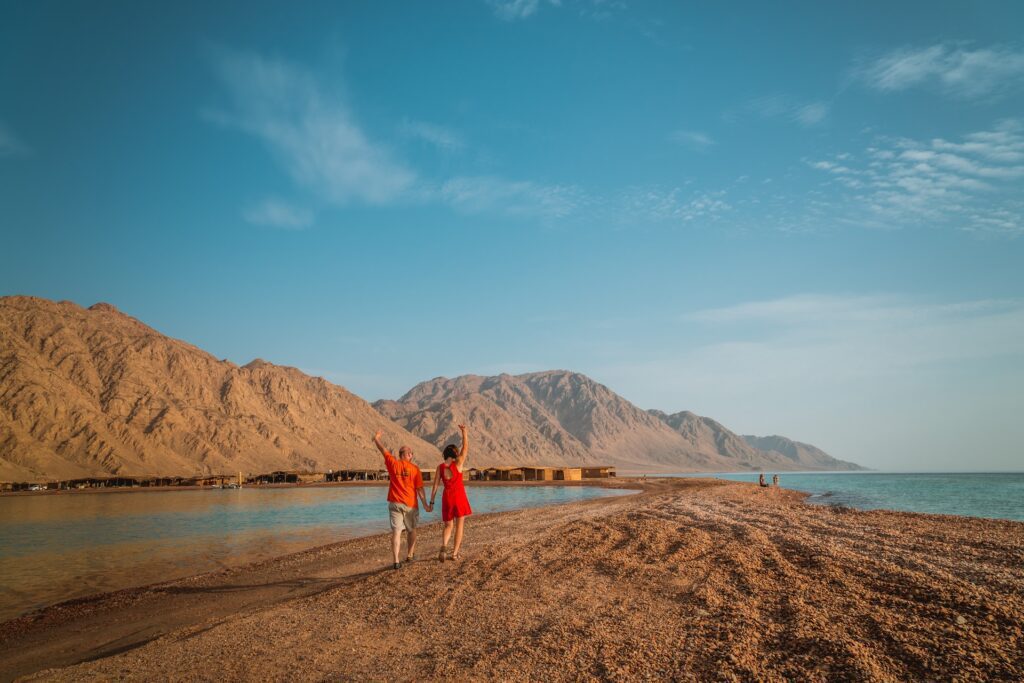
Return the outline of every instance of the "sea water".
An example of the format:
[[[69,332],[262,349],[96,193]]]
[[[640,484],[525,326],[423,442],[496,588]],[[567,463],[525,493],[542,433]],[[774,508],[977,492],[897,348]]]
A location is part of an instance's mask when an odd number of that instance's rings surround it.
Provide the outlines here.
[[[264,559],[353,537],[388,531],[386,487],[353,485],[331,487],[214,489],[202,490],[49,494],[0,497],[0,621],[46,604],[105,591],[152,583]],[[630,491],[581,486],[469,486],[468,493],[475,514],[577,501],[596,497],[622,495]],[[421,524],[440,520],[440,499],[431,514],[421,510]],[[389,554],[382,548],[382,562]]]
[[[865,509],[887,509],[923,513],[959,515],[1024,521],[1024,473],[884,473],[880,472],[812,473],[795,473],[779,472],[780,486],[809,493],[808,502]],[[697,474],[688,473],[673,476],[717,477],[739,481],[758,482],[758,473],[731,473]],[[770,483],[773,472],[765,471],[766,478]]]

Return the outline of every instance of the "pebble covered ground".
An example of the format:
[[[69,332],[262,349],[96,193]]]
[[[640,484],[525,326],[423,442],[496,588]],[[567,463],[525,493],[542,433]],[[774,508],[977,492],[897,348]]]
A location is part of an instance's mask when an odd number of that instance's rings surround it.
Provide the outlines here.
[[[1024,680],[1024,523],[811,506],[785,490],[703,480],[648,483],[648,492],[634,496],[470,518],[462,561],[439,563],[437,529],[425,529],[419,560],[398,570],[376,569],[309,595],[254,608],[175,630],[122,654],[38,673],[32,678],[62,680],[267,680],[385,680],[440,679],[521,681],[616,680]],[[387,562],[386,537],[357,541]]]

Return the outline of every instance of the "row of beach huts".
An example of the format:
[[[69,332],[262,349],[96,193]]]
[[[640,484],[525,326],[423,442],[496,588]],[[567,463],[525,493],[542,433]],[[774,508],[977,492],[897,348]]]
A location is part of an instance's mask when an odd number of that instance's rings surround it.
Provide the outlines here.
[[[328,482],[385,481],[389,478],[386,470],[362,469],[343,469],[324,472],[277,471],[269,473],[251,475],[206,475],[191,477],[116,476],[104,477],[91,477],[45,482],[0,482],[0,492],[52,490],[68,490],[106,488],[195,487],[226,488],[282,484],[304,484]],[[606,466],[555,467],[539,466],[514,466],[510,467],[469,468],[466,473],[470,481],[575,481],[616,477],[615,467]],[[425,481],[431,481],[432,471],[424,469],[422,473]]]

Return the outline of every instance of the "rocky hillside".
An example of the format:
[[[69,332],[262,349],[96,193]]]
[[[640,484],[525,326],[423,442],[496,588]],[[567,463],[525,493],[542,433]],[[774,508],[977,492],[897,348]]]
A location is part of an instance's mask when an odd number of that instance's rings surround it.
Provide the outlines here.
[[[820,449],[812,445],[795,441],[778,435],[761,437],[748,435],[741,437],[751,446],[764,452],[770,453],[794,463],[798,469],[860,470],[864,468],[853,463],[836,460]]]
[[[417,385],[397,401],[377,401],[375,408],[418,436],[438,445],[457,440],[457,424],[464,421],[471,426],[475,463],[556,464],[603,463],[635,468],[683,471],[735,471],[768,468],[777,470],[858,468],[826,456],[818,459],[788,457],[785,453],[761,450],[716,422],[687,412],[668,415],[659,411],[644,411],[585,375],[566,371],[551,371],[514,376],[438,378]]]
[[[851,471],[865,469],[854,463],[834,458],[818,448],[779,436],[763,437],[737,435],[713,419],[685,411],[673,414],[666,414],[660,411],[650,411],[668,424],[696,448],[702,451],[712,451],[731,458],[738,465],[737,469],[816,470],[839,471]]]
[[[682,441],[661,421],[632,405],[602,385],[576,373],[557,371],[516,376],[439,378],[419,384],[397,401],[379,401],[373,405],[385,415],[426,440],[439,444],[456,441],[458,423],[465,420],[471,427],[474,461],[479,463],[530,464],[636,463],[670,465],[684,455]]]
[[[56,302],[28,297],[4,297],[0,299],[0,480],[32,480],[98,475],[182,475],[289,470],[322,470],[346,467],[378,467],[380,461],[371,440],[374,429],[384,428],[389,443],[410,442],[422,464],[431,465],[439,459],[437,449],[382,417],[371,405],[343,388],[293,369],[257,360],[240,367],[156,331],[105,303],[86,309],[70,302]]]

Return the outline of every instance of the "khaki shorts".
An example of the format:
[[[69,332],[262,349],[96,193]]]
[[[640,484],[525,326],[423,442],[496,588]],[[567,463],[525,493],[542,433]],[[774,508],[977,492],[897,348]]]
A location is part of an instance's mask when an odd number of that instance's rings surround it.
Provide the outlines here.
[[[391,530],[404,529],[410,531],[414,531],[418,523],[419,511],[418,507],[410,507],[402,503],[389,502],[388,506]]]

